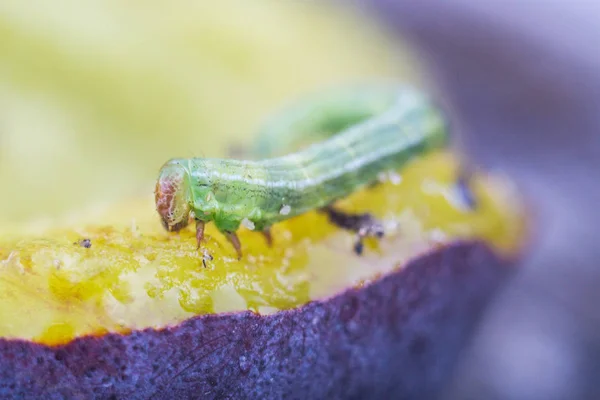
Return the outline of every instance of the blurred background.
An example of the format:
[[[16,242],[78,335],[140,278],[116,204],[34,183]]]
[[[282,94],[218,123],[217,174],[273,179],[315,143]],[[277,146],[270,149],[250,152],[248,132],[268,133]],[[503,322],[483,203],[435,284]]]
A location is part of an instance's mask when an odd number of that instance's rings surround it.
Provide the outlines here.
[[[52,218],[126,197],[151,195],[158,170],[167,159],[178,156],[223,156],[230,147],[249,143],[263,119],[292,97],[329,85],[389,78],[415,80],[414,68],[403,49],[392,43],[388,33],[367,18],[356,2],[347,2],[344,6],[321,2],[260,0],[118,2],[114,1],[71,1],[47,2],[4,0],[0,3],[0,179],[5,192],[0,198],[0,222],[4,227],[30,221]]]
[[[522,265],[522,272],[494,306],[458,371],[451,398],[599,398],[598,376],[600,347],[598,251],[600,188],[597,183],[600,158],[599,126],[600,64],[597,40],[600,28],[597,2],[578,0],[571,2],[529,0],[521,2],[457,0],[444,2],[393,0],[346,0],[342,5],[315,0],[128,1],[35,1],[1,0],[0,7],[0,227],[59,216],[129,197],[151,196],[159,167],[171,156],[222,156],[232,147],[250,143],[262,120],[289,98],[326,86],[375,79],[419,81],[416,67],[395,34],[405,31],[432,61],[433,69],[462,117],[462,138],[481,163],[508,171],[531,196],[541,226],[534,251]],[[369,18],[360,4],[374,3],[396,32]]]
[[[598,313],[600,279],[598,239],[600,235],[600,184],[600,53],[597,48],[600,35],[600,2],[587,0],[523,0],[515,2],[503,0],[448,0],[444,1],[364,0],[376,6],[384,19],[426,59],[431,81],[442,91],[452,107],[458,141],[471,162],[482,167],[501,171],[509,176],[529,203],[534,237],[511,282],[495,299],[452,375],[454,379],[445,394],[450,399],[600,399],[600,321]]]

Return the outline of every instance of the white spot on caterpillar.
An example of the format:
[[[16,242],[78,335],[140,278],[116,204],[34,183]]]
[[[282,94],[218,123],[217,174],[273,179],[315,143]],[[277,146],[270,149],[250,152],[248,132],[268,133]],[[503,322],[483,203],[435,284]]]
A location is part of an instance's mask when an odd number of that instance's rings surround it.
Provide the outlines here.
[[[291,206],[287,205],[283,205],[279,212],[282,215],[288,215],[291,211]]]
[[[254,230],[255,228],[255,224],[247,218],[244,218],[241,222],[242,226],[250,230]]]

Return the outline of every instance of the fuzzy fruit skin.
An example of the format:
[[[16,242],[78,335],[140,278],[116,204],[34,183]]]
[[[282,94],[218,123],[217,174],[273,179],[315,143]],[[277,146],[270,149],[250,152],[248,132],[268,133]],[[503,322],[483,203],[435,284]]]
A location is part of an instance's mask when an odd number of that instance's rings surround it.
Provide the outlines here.
[[[126,335],[110,334],[99,337],[82,337],[62,346],[52,347],[19,340],[0,340],[0,399],[47,399],[196,399],[339,399],[430,398],[440,389],[448,377],[460,351],[473,331],[474,325],[491,296],[511,274],[511,262],[500,258],[484,244],[463,242],[443,247],[417,258],[402,269],[361,288],[350,289],[323,301],[315,301],[297,309],[264,316],[246,312],[199,316],[172,327],[159,330],[147,329]]]

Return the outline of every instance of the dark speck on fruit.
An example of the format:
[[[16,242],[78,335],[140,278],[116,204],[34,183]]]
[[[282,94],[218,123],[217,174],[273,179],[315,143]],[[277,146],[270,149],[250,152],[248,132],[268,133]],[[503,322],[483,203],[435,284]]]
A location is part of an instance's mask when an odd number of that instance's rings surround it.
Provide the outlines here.
[[[92,244],[91,239],[87,238],[85,238],[73,244],[76,244],[82,247],[87,248],[91,248],[92,246]]]

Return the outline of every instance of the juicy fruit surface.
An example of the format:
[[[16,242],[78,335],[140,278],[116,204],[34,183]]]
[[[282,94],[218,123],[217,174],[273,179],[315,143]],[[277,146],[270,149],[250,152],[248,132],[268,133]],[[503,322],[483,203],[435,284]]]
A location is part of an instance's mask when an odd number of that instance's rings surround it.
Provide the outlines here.
[[[245,256],[238,262],[233,248],[212,224],[207,225],[206,240],[201,249],[197,250],[192,226],[176,235],[163,231],[151,197],[119,204],[74,217],[74,221],[48,227],[35,226],[5,230],[0,237],[0,335],[9,338],[21,338],[47,344],[65,343],[78,336],[173,325],[195,315],[246,310],[267,314],[296,307],[312,300],[330,297],[345,288],[362,285],[403,265],[409,260],[440,245],[462,239],[483,239],[509,255],[517,250],[524,231],[522,213],[507,184],[497,177],[479,175],[473,184],[479,203],[475,211],[466,209],[454,185],[457,163],[449,153],[437,153],[411,162],[401,173],[382,177],[386,181],[338,203],[346,211],[371,212],[385,222],[386,236],[381,242],[368,241],[363,256],[357,257],[352,251],[353,235],[329,224],[325,215],[312,212],[276,225],[272,230],[274,245],[270,249],[261,234],[242,228],[239,234]]]

